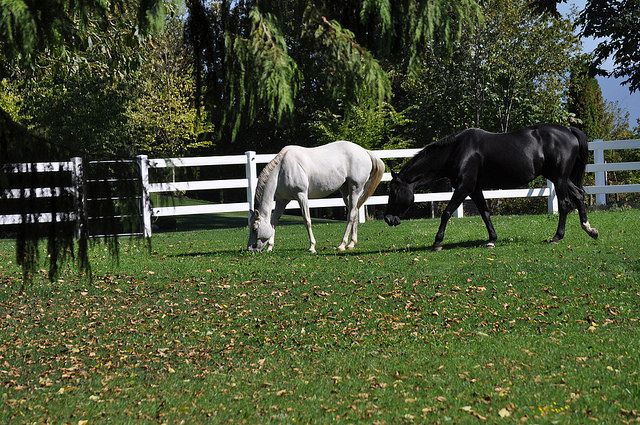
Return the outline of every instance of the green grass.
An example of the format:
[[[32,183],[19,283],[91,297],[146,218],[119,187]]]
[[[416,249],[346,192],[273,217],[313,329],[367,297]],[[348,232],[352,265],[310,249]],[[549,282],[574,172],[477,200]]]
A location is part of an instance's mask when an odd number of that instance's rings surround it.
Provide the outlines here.
[[[594,242],[580,229],[576,213],[570,216],[565,240],[556,246],[544,243],[554,232],[558,220],[552,216],[494,217],[499,239],[494,251],[481,247],[487,234],[478,216],[451,220],[442,253],[429,251],[437,225],[437,220],[406,221],[396,229],[379,222],[368,222],[360,227],[360,244],[354,252],[340,255],[335,250],[344,229],[342,223],[322,223],[315,226],[319,254],[308,255],[306,231],[300,224],[279,227],[274,252],[255,255],[244,252],[246,229],[238,228],[155,234],[151,254],[142,245],[123,243],[119,265],[109,262],[104,245],[92,249],[94,280],[90,283],[68,270],[52,285],[40,276],[20,295],[19,271],[13,263],[13,243],[0,240],[0,423],[157,422],[175,423],[248,422],[466,423],[470,422],[507,423],[528,419],[528,423],[624,423],[640,418],[640,210],[590,213],[590,222],[600,230],[600,239]]]

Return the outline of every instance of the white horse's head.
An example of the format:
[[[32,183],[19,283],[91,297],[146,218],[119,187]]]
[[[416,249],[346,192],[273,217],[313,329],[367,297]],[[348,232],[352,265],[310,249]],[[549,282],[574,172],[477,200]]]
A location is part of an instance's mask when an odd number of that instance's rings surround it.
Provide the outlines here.
[[[268,241],[274,235],[274,229],[269,220],[264,217],[261,217],[258,211],[250,210],[249,231],[249,239],[247,249],[250,251],[262,251]]]

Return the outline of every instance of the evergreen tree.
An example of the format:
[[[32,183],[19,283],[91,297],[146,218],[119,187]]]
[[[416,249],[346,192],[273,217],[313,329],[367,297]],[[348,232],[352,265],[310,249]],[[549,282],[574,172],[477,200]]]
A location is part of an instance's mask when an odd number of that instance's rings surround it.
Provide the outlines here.
[[[605,137],[607,133],[605,105],[600,86],[596,78],[589,75],[589,69],[590,57],[583,56],[581,59],[577,59],[572,71],[570,80],[569,89],[568,108],[570,113],[574,114],[577,126],[581,128],[590,140]]]

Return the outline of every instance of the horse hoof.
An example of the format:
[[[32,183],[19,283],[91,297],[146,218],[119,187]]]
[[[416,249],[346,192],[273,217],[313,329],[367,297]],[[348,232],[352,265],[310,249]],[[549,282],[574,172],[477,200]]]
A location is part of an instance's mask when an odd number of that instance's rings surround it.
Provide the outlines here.
[[[555,245],[559,244],[560,240],[556,239],[552,239],[547,242],[550,244]]]
[[[586,222],[582,223],[581,222],[581,227],[586,231],[588,235],[594,239],[598,239],[598,232],[596,228],[591,227],[591,226],[587,220]]]
[[[344,252],[346,249],[344,245],[339,245],[337,248],[338,251],[340,252]]]
[[[315,249],[316,248],[311,248],[308,250],[311,254],[315,254],[317,253]]]
[[[432,249],[435,253],[436,252],[442,251],[443,247],[440,245],[436,246],[433,246]]]
[[[351,243],[345,247],[349,250],[353,250],[355,248],[355,244]]]
[[[491,242],[488,242],[485,246],[486,248],[491,249],[495,248],[495,243]]]

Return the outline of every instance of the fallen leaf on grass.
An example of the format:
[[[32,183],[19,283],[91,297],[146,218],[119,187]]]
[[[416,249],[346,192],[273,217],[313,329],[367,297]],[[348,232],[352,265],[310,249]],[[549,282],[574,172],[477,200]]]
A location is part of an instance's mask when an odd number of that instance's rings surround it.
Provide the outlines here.
[[[510,416],[512,414],[506,408],[502,408],[498,413],[501,418],[505,418]]]
[[[474,410],[473,409],[471,406],[464,406],[460,409],[483,421],[487,420],[487,418],[482,415]]]

